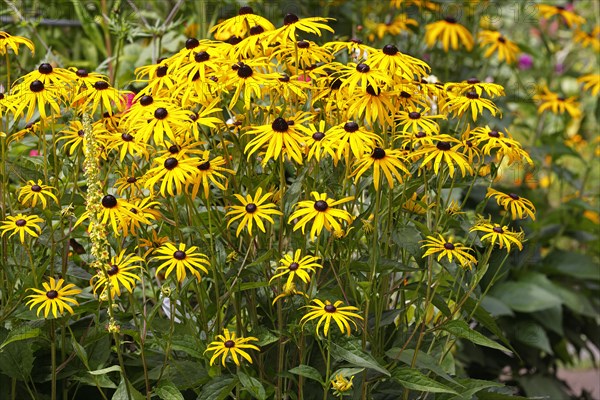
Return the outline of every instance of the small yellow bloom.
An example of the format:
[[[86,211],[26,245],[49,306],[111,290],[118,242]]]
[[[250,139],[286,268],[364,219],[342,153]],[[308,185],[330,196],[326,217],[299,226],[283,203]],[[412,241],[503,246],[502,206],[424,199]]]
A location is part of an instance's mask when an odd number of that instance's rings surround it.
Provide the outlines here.
[[[223,367],[229,354],[236,365],[240,366],[240,356],[247,360],[250,363],[252,363],[252,359],[248,353],[243,349],[251,349],[259,351],[260,350],[257,346],[247,343],[251,341],[258,341],[257,337],[237,338],[235,332],[230,333],[228,329],[224,329],[224,334],[216,337],[217,340],[210,343],[205,352],[209,351],[213,351],[214,353],[210,360],[210,365],[213,365],[217,358],[221,357]]]
[[[38,293],[27,296],[27,297],[31,298],[27,303],[31,309],[37,305],[39,305],[37,312],[38,317],[42,309],[44,309],[44,318],[47,318],[51,309],[54,318],[58,318],[58,314],[63,314],[66,309],[71,314],[75,313],[69,304],[78,305],[77,301],[69,296],[78,295],[82,290],[75,288],[75,284],[68,284],[63,287],[64,281],[62,278],[57,281],[51,277],[48,283],[44,282],[42,285],[44,290],[34,288],[28,289]]]
[[[352,389],[354,376],[351,376],[349,380],[341,374],[337,374],[331,382],[332,387],[335,396],[341,397],[347,392]]]

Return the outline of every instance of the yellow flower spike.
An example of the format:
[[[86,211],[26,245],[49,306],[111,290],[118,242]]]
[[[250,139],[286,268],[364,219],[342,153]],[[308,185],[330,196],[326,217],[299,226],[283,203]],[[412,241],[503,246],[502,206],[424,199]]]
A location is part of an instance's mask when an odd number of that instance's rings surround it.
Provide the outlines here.
[[[352,389],[354,376],[351,376],[349,380],[341,374],[337,374],[331,382],[332,387],[335,396],[343,396],[347,392]]]

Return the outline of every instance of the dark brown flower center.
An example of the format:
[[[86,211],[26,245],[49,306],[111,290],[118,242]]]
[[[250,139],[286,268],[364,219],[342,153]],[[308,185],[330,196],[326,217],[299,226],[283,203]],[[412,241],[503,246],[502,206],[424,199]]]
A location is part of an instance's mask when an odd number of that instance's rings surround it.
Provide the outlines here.
[[[199,170],[206,171],[210,169],[211,165],[209,161],[205,161],[207,162],[202,163],[197,167]]]
[[[97,90],[103,90],[108,89],[109,86],[107,82],[102,80],[94,83],[94,88]]]
[[[257,211],[257,207],[256,204],[252,203],[248,203],[245,207],[246,212],[250,214],[252,214],[256,212]]]
[[[50,290],[46,292],[46,297],[49,299],[53,299],[57,298],[59,294],[58,293],[56,290]]]
[[[366,73],[370,71],[370,67],[366,64],[365,63],[361,63],[356,66],[356,70],[361,73]]]
[[[273,130],[277,132],[286,132],[288,129],[288,122],[284,119],[280,117],[277,117],[271,125]]]
[[[205,51],[201,51],[201,52],[196,53],[194,57],[195,61],[199,63],[202,62],[204,62],[210,59],[210,55],[209,53]]]
[[[127,179],[127,183],[133,184],[133,183],[137,182],[137,178],[135,177],[128,177]]]
[[[134,137],[131,134],[127,133],[123,133],[121,136],[122,140],[126,142],[130,142],[133,141]]]
[[[119,268],[116,264],[112,264],[108,270],[107,269],[107,274],[110,276],[112,276],[118,273],[119,272]]]
[[[259,25],[254,25],[256,26],[251,27],[249,31],[250,35],[257,35],[262,33],[265,31],[263,27]]]
[[[232,36],[226,40],[226,44],[227,43],[231,45],[236,45],[242,41],[242,38],[238,36],[234,35]]]
[[[160,120],[165,119],[168,115],[168,110],[162,107],[160,107],[155,110],[154,115],[155,118]]]
[[[329,207],[327,203],[328,202],[326,202],[322,200],[319,200],[315,202],[314,205],[315,210],[319,211],[320,212],[325,212],[328,208]]]
[[[280,80],[278,81],[283,82],[288,82],[290,81],[290,77],[288,75],[284,75],[278,79]]]
[[[235,342],[232,340],[228,340],[224,342],[224,347],[228,348],[232,348],[235,347]]]
[[[35,184],[31,186],[31,191],[36,192],[41,192],[42,190],[41,186],[40,186],[36,184]]]
[[[470,78],[465,81],[469,84],[475,84],[480,83],[480,80],[476,78]]]
[[[416,120],[421,118],[421,113],[412,111],[414,112],[410,112],[408,115],[410,119]]]
[[[412,97],[413,96],[409,93],[405,91],[401,91],[400,93],[400,97],[407,99]]]
[[[318,131],[314,133],[313,132],[312,139],[316,141],[321,141],[325,136],[326,135],[322,132]]]
[[[298,48],[305,49],[309,48],[310,44],[309,42],[305,41],[298,41],[297,44]]]
[[[153,97],[149,95],[145,95],[140,98],[140,104],[143,106],[147,106],[152,104],[153,102]]]
[[[240,68],[237,71],[237,75],[241,78],[247,78],[251,76],[252,76],[253,72],[252,68],[247,65],[244,64],[238,67]]]
[[[15,225],[18,227],[24,227],[26,224],[26,220],[24,219],[19,219],[15,221]]]
[[[239,10],[238,15],[254,14],[253,13],[253,9],[249,6],[242,6]]]
[[[87,77],[89,74],[87,70],[82,68],[76,71],[76,75],[79,77]]]
[[[504,43],[502,44],[506,43],[506,39],[502,36],[499,36],[497,40],[499,41],[497,42]]]
[[[352,121],[351,121],[344,124],[344,130],[347,132],[351,133],[357,131],[359,128],[359,126],[356,122]]]
[[[500,136],[499,132],[495,130],[491,130],[488,134],[488,136],[495,138],[499,138]]]
[[[299,264],[295,262],[293,262],[288,266],[290,267],[288,267],[290,271],[295,271],[299,268]]]
[[[284,24],[286,25],[290,25],[299,21],[299,19],[297,15],[290,13],[289,13],[285,15],[284,20]]]
[[[514,193],[509,193],[508,195],[511,199],[515,200],[519,200],[520,198],[521,197]]]
[[[85,132],[83,130],[79,130],[77,133],[79,137],[84,137]]]
[[[351,42],[358,44],[363,44],[363,41],[361,39],[355,38],[353,38],[348,41]]]
[[[185,45],[186,49],[190,50],[198,46],[199,45],[199,41],[195,38],[189,38],[188,40],[187,38]]]
[[[168,149],[169,153],[172,154],[176,154],[180,152],[181,148],[180,146],[175,144],[176,145],[171,145]]]
[[[436,145],[437,149],[443,151],[447,151],[451,149],[451,143],[443,141],[439,141]]]
[[[418,131],[415,135],[416,138],[423,138],[427,136],[426,132],[422,131]]]
[[[398,48],[395,45],[391,44],[387,44],[389,45],[385,45],[382,50],[384,54],[392,56],[397,54],[399,52]]]
[[[456,18],[449,16],[445,18],[444,19],[447,23],[454,24],[457,22]]]
[[[366,89],[366,92],[371,95],[374,96],[379,96],[380,92],[381,94],[381,89],[379,88],[374,88],[370,85],[368,85]]]
[[[49,74],[53,72],[53,67],[48,63],[43,63],[39,66],[38,70],[40,73],[45,74]]]
[[[336,311],[336,307],[331,304],[327,304],[326,306],[325,304],[324,310],[329,313],[335,313]]]
[[[117,206],[117,200],[114,196],[109,194],[110,195],[106,195],[103,197],[101,202],[103,207],[108,208],[113,208]]]
[[[168,67],[167,65],[162,65],[164,66],[159,66],[156,71],[156,76],[160,78],[161,77],[163,77],[167,75]]]
[[[342,81],[340,79],[336,78],[331,82],[330,87],[333,90],[337,90],[341,87]]]
[[[371,156],[373,159],[378,160],[385,158],[386,154],[385,150],[381,148],[377,147],[373,149]]]
[[[178,250],[173,253],[173,257],[177,260],[184,260],[186,257],[187,256],[185,252],[180,250]]]
[[[168,157],[164,162],[164,168],[166,168],[168,170],[172,170],[177,167],[178,163],[178,161],[177,159],[173,157]]]
[[[503,230],[503,228],[498,226],[496,226],[493,228],[493,232],[500,234],[504,233]]]
[[[466,93],[466,97],[469,99],[478,99],[479,97],[479,96],[476,92],[472,91],[470,91]]]
[[[444,248],[447,250],[454,250],[455,248],[454,244],[450,243],[451,242],[447,242],[445,243],[444,244]]]
[[[41,81],[37,80],[34,80],[30,85],[30,90],[35,93],[36,93],[40,92],[44,90],[44,85]]]

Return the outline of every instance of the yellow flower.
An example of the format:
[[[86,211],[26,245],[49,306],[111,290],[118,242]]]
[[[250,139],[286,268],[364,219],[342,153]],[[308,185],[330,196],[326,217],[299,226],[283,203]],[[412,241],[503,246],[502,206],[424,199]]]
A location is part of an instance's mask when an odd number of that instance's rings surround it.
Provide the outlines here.
[[[9,236],[9,238],[18,233],[21,243],[25,243],[25,235],[26,233],[31,236],[37,238],[41,232],[41,228],[37,225],[45,221],[37,215],[25,215],[20,213],[15,216],[7,216],[5,221],[2,221],[0,228],[3,237],[8,232],[12,232]]]
[[[590,91],[593,96],[597,96],[600,92],[600,74],[596,73],[597,74],[590,74],[579,77],[577,80],[579,83],[583,83],[583,90]]]
[[[523,232],[514,232],[508,229],[508,227],[490,223],[482,222],[470,229],[471,232],[476,231],[484,232],[486,234],[481,237],[481,241],[490,241],[492,246],[497,243],[500,249],[505,247],[509,253],[513,244],[521,250],[523,249],[522,242],[524,236]]]
[[[383,173],[390,188],[394,188],[394,176],[401,184],[404,179],[400,171],[409,176],[410,172],[402,161],[403,157],[401,151],[392,149],[384,149],[376,146],[371,153],[364,156],[356,162],[356,168],[352,175],[358,180],[367,170],[373,167],[373,183],[376,191],[379,190],[381,172]]]
[[[578,29],[574,32],[573,37],[574,42],[579,43],[585,48],[590,47],[597,52],[600,51],[600,25],[596,25],[590,32],[583,31]]]
[[[52,192],[55,188],[51,186],[45,185],[43,184],[40,178],[37,183],[32,180],[28,181],[26,186],[24,186],[20,189],[18,199],[22,205],[26,205],[30,203],[30,207],[35,207],[38,201],[42,204],[42,208],[46,209],[47,203],[46,195],[47,196],[52,199],[58,204],[59,202],[56,196]]]
[[[274,87],[279,84],[280,74],[276,73],[264,72],[262,71],[270,67],[265,57],[257,57],[234,63],[229,69],[224,69],[219,78],[219,82],[226,82],[226,91],[235,87],[235,91],[229,103],[229,109],[233,109],[243,92],[244,110],[250,110],[251,102],[253,95],[255,99],[259,99],[263,97],[261,92],[263,86]]]
[[[269,283],[277,278],[287,275],[287,280],[286,282],[288,285],[292,283],[295,277],[299,277],[304,283],[310,283],[310,272],[315,272],[315,268],[322,268],[322,265],[316,262],[319,258],[312,256],[307,256],[301,257],[301,250],[299,249],[295,251],[293,258],[290,254],[286,254],[280,261],[281,266],[277,267],[276,273],[269,281]]]
[[[411,80],[419,80],[432,69],[423,61],[411,56],[401,53],[394,44],[389,44],[384,46],[381,50],[377,50],[370,54],[368,59],[371,66],[381,71],[384,71],[394,75],[396,79]]]
[[[96,204],[91,205],[94,210],[97,210],[99,223],[104,225],[110,222],[110,224],[116,236],[120,235],[124,228],[124,224],[126,224],[129,218],[137,219],[144,223],[150,223],[147,219],[141,215],[134,214],[131,210],[132,206],[128,201],[118,198],[110,194],[108,194],[102,197],[100,205]],[[82,214],[80,218],[76,221],[75,226],[79,225],[83,221],[89,218],[90,210],[90,204],[87,211]]]
[[[235,235],[239,236],[243,228],[247,226],[249,235],[252,235],[252,229],[254,222],[262,232],[266,233],[265,227],[262,218],[274,225],[274,221],[270,215],[284,215],[281,211],[274,209],[276,205],[272,203],[264,203],[274,194],[269,192],[262,196],[262,188],[258,188],[254,197],[247,193],[245,198],[238,194],[233,195],[243,204],[240,206],[231,206],[232,210],[227,212],[226,216],[235,216],[228,221],[227,228],[236,220],[241,219]]]
[[[486,82],[482,82],[476,78],[470,78],[461,82],[449,82],[444,85],[445,90],[455,95],[464,95],[469,92],[474,92],[480,96],[484,93],[491,98],[494,98],[505,95],[504,87],[496,83]]]
[[[459,117],[466,113],[470,110],[473,122],[477,121],[478,115],[483,114],[484,109],[487,109],[494,117],[496,114],[501,112],[492,101],[488,99],[480,97],[480,95],[475,91],[470,91],[462,95],[456,96],[447,102],[444,106],[444,110],[454,113]]]
[[[27,109],[25,120],[28,121],[32,118],[35,111],[37,109],[42,119],[46,119],[49,115],[46,108],[49,106],[54,115],[61,115],[59,103],[60,99],[66,96],[66,89],[61,86],[56,86],[45,84],[39,80],[33,80],[30,84],[22,83],[15,86],[13,91],[15,102],[15,107],[12,113],[17,117],[21,116],[24,110]]]
[[[421,248],[427,249],[422,258],[432,255],[438,254],[437,261],[439,262],[443,257],[447,258],[449,262],[452,262],[454,257],[458,261],[463,268],[471,269],[472,265],[477,264],[477,261],[473,255],[469,254],[470,248],[458,242],[453,242],[452,238],[446,239],[440,234],[437,234],[438,238],[434,236],[427,236],[427,240],[423,241],[426,243]]]
[[[156,260],[164,261],[156,270],[157,277],[162,269],[166,268],[165,280],[175,268],[176,272],[177,282],[182,283],[186,276],[186,269],[200,281],[201,277],[199,270],[207,274],[210,266],[209,260],[207,256],[195,251],[199,248],[193,246],[186,248],[186,243],[180,243],[177,247],[170,243],[166,243],[156,250],[159,255],[155,256]]]
[[[90,283],[93,287],[94,294],[101,288],[101,298],[108,287],[108,282],[110,282],[110,293],[112,298],[121,294],[121,285],[130,293],[132,293],[136,280],[139,281],[140,277],[131,271],[141,268],[141,265],[130,265],[134,263],[141,263],[144,261],[141,257],[130,254],[124,257],[125,250],[122,250],[120,254],[113,256],[105,271],[99,271],[91,278]]]
[[[227,178],[222,173],[235,174],[235,171],[223,167],[226,163],[222,156],[218,156],[210,160],[209,151],[207,150],[203,152],[200,162],[196,167],[196,171],[192,176],[191,184],[192,186],[191,197],[195,198],[201,185],[203,186],[205,199],[209,197],[210,183],[214,184],[218,188],[224,191],[227,185]],[[222,184],[220,180],[225,181]]]
[[[382,87],[391,83],[391,80],[387,73],[381,70],[372,67],[368,64],[363,62],[358,64],[350,63],[346,66],[342,66],[339,78],[342,82],[339,89],[347,88],[350,95],[354,94],[355,90],[359,89],[366,90],[368,86],[374,87]]]
[[[13,36],[6,32],[0,30],[0,55],[5,55],[8,48],[12,49],[15,54],[18,54],[19,45],[24,44],[34,55],[35,49],[32,41],[24,37],[18,36]]]
[[[390,111],[395,109],[393,102],[396,97],[396,93],[388,91],[383,91],[380,87],[375,88],[369,85],[366,89],[357,91],[354,96],[351,96],[346,103],[348,110],[347,115],[349,119],[359,120],[363,118],[370,125],[378,121],[382,126],[384,122],[391,126],[393,123],[393,117]]]
[[[326,193],[319,193],[314,191],[310,194],[315,198],[314,202],[310,200],[302,201],[296,204],[297,210],[291,214],[288,223],[290,223],[297,218],[301,218],[295,224],[293,230],[295,231],[301,228],[304,235],[307,223],[312,220],[313,222],[310,232],[310,237],[313,238],[320,234],[324,227],[330,232],[343,230],[338,220],[345,221],[349,224],[352,223],[352,217],[347,211],[334,208],[336,206],[355,199],[352,197],[348,197],[338,200],[331,201],[328,197]]]
[[[381,138],[375,133],[367,131],[364,127],[360,127],[357,122],[351,121],[341,124],[330,129],[328,137],[328,146],[336,149],[336,155],[339,160],[342,156],[349,157],[350,152],[357,158],[362,157],[366,152],[370,152],[372,148],[381,143]]]
[[[354,376],[350,377],[349,380],[341,374],[337,374],[333,380],[331,380],[331,385],[335,395],[341,397],[347,392],[352,389]]]
[[[306,297],[308,297],[305,293],[298,290],[297,290],[296,286],[294,282],[287,280],[283,285],[281,293],[277,296],[275,298],[272,303],[274,306],[276,302],[281,299],[288,296],[298,295],[302,295]]]
[[[445,163],[448,167],[450,177],[454,177],[455,169],[455,165],[458,166],[463,177],[469,174],[473,174],[473,169],[464,155],[456,151],[461,145],[460,141],[448,135],[436,135],[437,141],[435,145],[431,144],[426,144],[420,149],[414,152],[414,157],[422,157],[421,168],[430,168],[432,163],[435,174],[439,173],[440,167]]]
[[[295,14],[289,13],[285,15],[283,22],[285,24],[281,27],[267,34],[267,39],[268,45],[278,41],[282,46],[286,46],[289,41],[296,41],[296,31],[299,31],[320,36],[322,35],[321,30],[326,30],[334,34],[334,30],[325,23],[333,19],[331,18],[313,17],[300,19]]]
[[[197,159],[186,158],[182,155],[177,155],[177,157],[159,158],[154,161],[159,165],[147,171],[144,177],[145,181],[144,186],[152,191],[154,187],[161,180],[160,191],[162,196],[173,195],[182,193],[183,187],[190,184],[195,173],[199,162]]]
[[[529,216],[532,220],[535,220],[535,207],[531,201],[514,193],[505,194],[492,188],[488,188],[486,198],[495,197],[498,205],[504,207],[505,210],[510,211],[513,220],[520,219],[524,219]]]
[[[327,299],[325,303],[318,299],[315,299],[311,302],[317,305],[310,305],[306,306],[310,311],[302,317],[301,321],[303,327],[308,321],[319,318],[315,331],[318,336],[321,325],[324,323],[323,335],[328,336],[330,326],[333,319],[342,334],[346,333],[349,337],[351,333],[351,328],[349,322],[351,322],[357,330],[357,325],[353,318],[364,319],[353,311],[358,311],[358,308],[351,306],[342,306],[343,302],[341,300],[337,301],[333,304]]]
[[[215,37],[219,37],[225,34],[231,36],[232,34],[240,37],[244,37],[250,31],[252,27],[257,26],[261,27],[265,31],[271,31],[275,29],[274,25],[267,19],[254,13],[253,9],[248,6],[242,6],[239,10],[238,15],[227,19],[212,27],[209,32],[214,34]]]
[[[370,31],[369,40],[372,42],[375,36],[381,40],[387,34],[391,36],[398,36],[403,32],[414,33],[411,27],[418,27],[418,23],[415,19],[410,18],[404,13],[399,13],[392,20],[386,23],[382,22],[374,23],[369,20],[366,21],[366,28]]]
[[[93,86],[83,91],[73,99],[73,104],[82,110],[84,110],[94,114],[100,105],[102,112],[111,112],[113,109],[113,104],[119,111],[125,104],[124,96],[127,92],[122,92],[110,86],[108,82],[104,80],[98,80],[93,85]],[[87,108],[91,103],[91,110],[87,110]]]
[[[533,99],[539,102],[538,109],[538,113],[542,113],[547,110],[548,110],[555,114],[562,114],[566,112],[573,118],[576,119],[580,118],[581,114],[579,107],[579,103],[576,102],[576,96],[565,98],[551,91],[545,86],[540,86],[541,93],[536,94]]]
[[[210,343],[205,351],[206,352],[214,352],[209,365],[213,365],[216,360],[221,356],[222,365],[225,366],[226,359],[230,355],[236,365],[240,366],[240,356],[247,360],[251,364],[252,360],[250,356],[245,350],[250,349],[260,351],[260,350],[257,346],[247,343],[253,341],[258,341],[257,337],[237,338],[235,332],[230,333],[226,327],[223,335],[216,335],[217,340]]]
[[[426,25],[425,41],[428,47],[433,47],[438,40],[441,40],[442,46],[445,52],[448,52],[450,45],[454,51],[459,48],[459,42],[469,51],[473,49],[474,41],[472,35],[463,25],[459,24],[455,18],[451,17],[447,17],[443,20]]]
[[[573,12],[568,10],[563,6],[548,5],[544,4],[537,5],[538,11],[544,19],[550,19],[555,16],[559,17],[563,21],[564,21],[569,28],[573,26],[582,25],[587,21],[582,17]]]
[[[165,236],[160,238],[156,230],[152,229],[152,237],[148,239],[142,238],[139,239],[139,243],[138,248],[147,248],[142,258],[147,258],[151,254],[155,252],[158,249],[164,244],[169,242],[169,238]]]
[[[282,46],[277,50],[273,52],[272,57],[278,60],[278,64],[292,64],[287,66],[293,66],[293,69],[300,68],[301,70],[305,70],[319,63],[328,63],[333,59],[333,55],[325,48],[320,46],[314,42],[305,40],[294,42],[288,42],[286,46]]]
[[[49,283],[42,283],[44,290],[33,288],[28,289],[38,293],[27,296],[28,298],[32,298],[27,302],[31,309],[37,305],[38,305],[37,313],[38,317],[42,309],[44,309],[44,318],[47,318],[51,309],[54,318],[58,318],[58,314],[63,314],[66,309],[71,314],[75,313],[69,304],[78,305],[78,303],[74,298],[68,297],[80,294],[82,290],[76,289],[74,284],[68,284],[63,287],[64,281],[63,279],[56,280],[50,276]]]
[[[484,57],[488,58],[495,52],[497,52],[498,60],[501,61],[505,60],[508,65],[512,64],[516,61],[516,57],[520,50],[518,46],[513,42],[505,37],[500,32],[484,30],[479,33],[479,38],[481,42],[481,46],[489,46],[484,53]]]
[[[400,111],[396,114],[398,123],[404,131],[418,132],[421,131],[431,134],[432,133],[438,133],[440,129],[439,126],[435,120],[440,118],[447,119],[442,115],[427,115],[429,108],[426,108],[421,110],[413,109],[409,109],[406,111]]]
[[[338,160],[335,152],[329,144],[328,146],[330,133],[326,128],[326,122],[322,119],[317,126],[314,124],[309,124],[308,129],[304,131],[308,135],[303,140],[306,145],[308,153],[307,158],[310,161],[313,157],[318,161],[320,161],[323,154],[329,155],[334,161],[336,165]]]

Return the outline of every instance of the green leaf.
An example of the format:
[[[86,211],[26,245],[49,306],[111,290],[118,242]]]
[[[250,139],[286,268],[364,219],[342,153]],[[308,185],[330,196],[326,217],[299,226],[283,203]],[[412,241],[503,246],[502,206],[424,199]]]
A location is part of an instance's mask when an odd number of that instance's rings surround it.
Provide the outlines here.
[[[181,390],[184,390],[190,388],[195,388],[209,381],[209,377],[206,370],[196,362],[189,360],[172,360],[169,362],[168,375],[170,380],[175,386]]]
[[[21,380],[27,380],[31,373],[33,367],[34,359],[32,346],[28,343],[24,341],[17,341],[7,345],[0,354],[0,370],[9,377]]]
[[[236,289],[236,292],[240,292],[242,291],[260,288],[269,286],[268,282],[246,282],[239,284]]]
[[[547,335],[544,329],[536,323],[529,321],[520,321],[513,327],[514,331],[514,335],[515,339],[523,343],[541,350],[549,354],[554,354]]]
[[[202,387],[202,390],[198,396],[196,400],[224,400],[229,397],[230,393],[235,387],[238,381],[237,377],[227,376],[219,376],[214,378],[208,383]]]
[[[461,388],[454,387],[459,392],[459,396],[450,397],[453,400],[470,399],[477,393],[484,389],[500,387],[503,387],[503,385],[499,383],[490,381],[474,379],[466,378],[461,379],[457,379],[458,383],[463,387]]]
[[[530,399],[526,397],[509,394],[499,393],[493,392],[489,392],[485,391],[487,392],[481,392],[477,394],[477,396],[478,400],[528,400]]]
[[[128,385],[124,379],[121,379],[120,383],[111,400],[146,400],[146,397],[144,396],[132,386],[130,384]],[[129,395],[127,389],[127,384],[129,387]]]
[[[97,386],[103,388],[117,389],[117,385],[106,375],[95,376],[91,376],[88,374],[82,373],[82,376],[73,376],[69,378],[89,386]]]
[[[489,295],[487,295],[482,299],[480,307],[483,307],[492,317],[509,316],[514,316],[513,311],[505,304],[501,301],[494,297]]]
[[[266,393],[264,387],[257,379],[246,374],[240,371],[237,374],[239,380],[243,387],[250,392],[253,397],[259,400],[266,400]]]
[[[509,352],[511,351],[507,348],[486,337],[480,333],[469,328],[466,322],[458,320],[453,320],[439,327],[439,328],[448,332],[457,338],[461,338],[466,339],[476,344],[487,347],[503,351]]]
[[[32,327],[28,325],[23,325],[17,328],[10,332],[8,336],[0,346],[0,352],[6,346],[11,343],[15,342],[29,339],[34,338],[40,336],[42,330],[38,327]]]
[[[184,400],[184,398],[180,391],[175,386],[172,382],[168,381],[161,381],[158,387],[155,388],[154,393],[162,400]]]
[[[521,312],[534,312],[556,306],[562,304],[562,300],[556,295],[535,284],[527,282],[503,282],[493,287],[491,294],[504,303],[512,309]]]
[[[455,382],[440,366],[437,360],[422,351],[417,352],[416,366],[421,369],[425,369],[433,372],[439,376],[451,382]],[[386,352],[386,356],[387,356],[394,360],[398,360],[408,365],[412,365],[412,361],[415,353],[415,349],[405,349],[401,352],[401,348],[392,348]]]
[[[424,392],[441,393],[447,393],[458,394],[455,390],[446,385],[440,383],[424,375],[420,372],[418,370],[407,367],[403,367],[394,371],[393,378],[401,384],[406,389]]]
[[[78,343],[74,336],[71,336],[71,344],[75,352],[78,357],[82,362],[84,364],[88,371],[90,370],[88,358],[85,348]]]
[[[478,307],[477,302],[473,299],[469,297],[462,307],[467,313],[472,314],[475,319],[479,323],[493,334],[497,336],[500,341],[502,342],[514,352],[514,350],[493,317],[488,312],[484,306],[485,299],[492,296],[486,296]],[[492,298],[496,303],[496,304],[507,309],[510,315],[513,315],[512,311],[501,302],[496,299]]]
[[[171,346],[173,350],[181,351],[195,358],[199,359],[203,359],[203,355],[197,341],[190,335],[177,335],[172,338]]]
[[[391,376],[390,372],[381,366],[373,357],[368,354],[363,352],[356,344],[349,342],[345,345],[351,350],[348,350],[332,342],[331,343],[331,355],[336,359],[342,359],[356,366],[372,369],[381,373],[387,376]]]
[[[314,367],[307,365],[300,365],[297,367],[295,367],[289,370],[289,372],[298,375],[314,380],[318,382],[322,385],[324,385],[321,374]]]
[[[120,372],[121,370],[120,366],[118,365],[114,365],[109,367],[98,370],[92,371],[88,371],[89,374],[96,375],[101,375],[106,374],[110,372]]]

